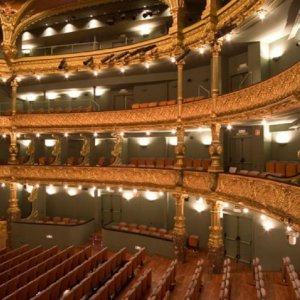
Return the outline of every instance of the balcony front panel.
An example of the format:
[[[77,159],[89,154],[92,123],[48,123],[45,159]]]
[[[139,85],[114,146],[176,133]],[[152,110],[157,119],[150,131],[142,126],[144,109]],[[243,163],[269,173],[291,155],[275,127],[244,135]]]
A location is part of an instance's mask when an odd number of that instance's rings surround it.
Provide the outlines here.
[[[295,224],[299,231],[300,227],[300,189],[299,187],[268,180],[257,178],[244,176],[225,174],[220,174],[219,176],[218,187],[216,191],[220,196],[225,196],[229,201],[236,202],[243,202],[244,205],[255,208],[258,210],[267,212],[280,218],[280,220],[288,224],[288,223]]]

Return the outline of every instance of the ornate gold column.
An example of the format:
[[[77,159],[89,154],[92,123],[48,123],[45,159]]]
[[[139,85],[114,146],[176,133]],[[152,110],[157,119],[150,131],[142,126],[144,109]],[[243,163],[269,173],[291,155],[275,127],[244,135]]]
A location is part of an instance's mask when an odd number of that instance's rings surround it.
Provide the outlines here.
[[[214,20],[216,17],[217,11],[220,7],[221,9],[221,1],[219,0],[206,0],[206,5],[205,9],[202,14],[202,17],[204,17],[208,15],[211,17],[212,21],[216,21]]]
[[[175,166],[176,169],[180,169],[184,167],[184,156],[185,152],[184,137],[184,127],[182,123],[182,116],[183,94],[183,71],[184,61],[182,60],[177,63],[178,78],[177,76],[177,105],[178,109],[177,116],[177,132],[176,130],[177,136],[177,144],[175,148],[176,159]]]
[[[186,256],[186,238],[185,223],[184,206],[184,202],[188,195],[182,192],[177,192],[172,195],[175,199],[175,205],[176,211],[175,209],[174,226],[173,235],[174,249],[176,259],[181,262],[185,262]]]
[[[18,83],[16,79],[15,79],[11,82],[12,94],[12,114],[13,116],[16,115],[17,111],[17,93]]]
[[[115,143],[114,147],[111,154],[114,158],[114,162],[113,160],[112,166],[117,166],[122,165],[122,154],[123,142],[123,138],[121,132],[115,132],[111,134],[114,139]]]
[[[217,201],[213,201],[211,205],[211,225],[209,228],[208,255],[209,262],[210,268],[213,273],[221,273],[222,271],[224,255],[224,249],[222,233],[222,229],[220,217],[222,206],[221,202]]]
[[[10,182],[9,185],[10,194],[9,205],[7,211],[7,247],[11,248],[11,222],[20,219],[21,215],[21,213],[18,205],[17,192],[17,183],[15,182]]]
[[[13,42],[13,34],[16,23],[17,17],[16,10],[15,10],[8,6],[4,7],[6,8],[0,8],[0,16],[3,34],[3,41],[1,46],[6,60],[10,64],[12,59],[15,58],[17,51],[15,44]]]
[[[15,131],[17,129],[13,127],[10,133],[10,138],[9,155],[8,164],[18,164],[17,156],[18,156],[17,136],[17,135]]]
[[[18,205],[17,192],[17,183],[15,182],[10,182],[9,185],[10,194],[9,205],[7,212],[7,220],[10,221],[14,221],[21,218],[20,217],[21,213]]]
[[[219,41],[215,41],[212,45],[211,47],[212,55],[212,71],[211,69],[212,75],[211,91],[212,99],[212,117],[216,117],[216,106],[217,98],[219,94],[219,53],[221,50],[221,45]]]
[[[212,142],[210,146],[209,147],[209,153],[211,157],[211,164],[208,170],[208,172],[214,173],[218,173],[223,172],[223,169],[221,165],[221,155],[223,151],[223,147],[220,140],[220,134],[221,124],[217,123],[212,123],[211,126]]]

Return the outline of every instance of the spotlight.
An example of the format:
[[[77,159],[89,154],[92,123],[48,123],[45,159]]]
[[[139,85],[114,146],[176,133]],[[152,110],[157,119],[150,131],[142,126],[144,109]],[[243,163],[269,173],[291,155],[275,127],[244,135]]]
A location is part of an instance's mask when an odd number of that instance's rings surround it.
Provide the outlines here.
[[[94,60],[92,56],[89,57],[85,60],[83,61],[83,65],[88,66],[92,66],[94,62]]]
[[[186,49],[179,55],[175,58],[176,62],[178,63],[184,59],[190,52],[190,49],[188,48]]]
[[[155,45],[151,45],[143,47],[141,51],[145,53],[148,51],[149,51],[155,48],[157,46]]]
[[[106,56],[101,60],[101,63],[103,64],[110,61],[114,56],[114,54],[110,54]]]
[[[143,18],[152,17],[153,16],[153,12],[151,11],[147,11],[143,13],[142,16]]]
[[[128,55],[129,53],[129,51],[124,51],[120,53],[114,57],[114,60],[118,60]]]
[[[298,47],[300,46],[300,42],[299,40],[296,44],[297,48]]]
[[[226,25],[218,30],[218,31],[215,32],[215,39],[218,39],[230,33],[236,26],[235,24],[228,24]]]
[[[67,63],[66,58],[63,58],[59,64],[58,67],[59,70],[62,70],[67,68]]]

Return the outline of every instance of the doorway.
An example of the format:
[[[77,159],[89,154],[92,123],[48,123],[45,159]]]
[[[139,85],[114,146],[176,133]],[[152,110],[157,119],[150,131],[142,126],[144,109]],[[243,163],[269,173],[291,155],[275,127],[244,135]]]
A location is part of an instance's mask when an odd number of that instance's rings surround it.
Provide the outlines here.
[[[101,220],[102,226],[103,227],[111,223],[118,222],[120,222],[121,218],[122,209],[121,206],[121,201],[122,197],[121,196],[113,195],[104,195],[102,196],[101,207],[102,216]]]
[[[252,219],[244,216],[224,214],[223,219],[223,225],[224,247],[225,256],[226,256],[235,260],[235,261],[250,264],[252,259]]]

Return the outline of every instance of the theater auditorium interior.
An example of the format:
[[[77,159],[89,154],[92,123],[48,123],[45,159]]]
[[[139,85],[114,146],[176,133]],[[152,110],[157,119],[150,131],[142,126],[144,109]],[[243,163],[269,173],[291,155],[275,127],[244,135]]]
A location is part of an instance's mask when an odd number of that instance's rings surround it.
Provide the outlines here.
[[[300,299],[300,0],[107,0],[0,0],[0,299],[11,300],[41,299],[159,300],[243,300],[258,299],[287,300]]]

